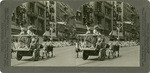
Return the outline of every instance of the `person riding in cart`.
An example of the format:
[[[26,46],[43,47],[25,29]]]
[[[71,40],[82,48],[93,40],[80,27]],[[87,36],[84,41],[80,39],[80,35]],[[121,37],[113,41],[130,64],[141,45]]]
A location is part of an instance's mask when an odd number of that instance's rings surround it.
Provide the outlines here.
[[[106,46],[105,39],[100,37],[99,37],[97,42],[96,45],[96,49],[99,50],[101,56],[102,55],[104,56],[102,57],[106,57]],[[99,58],[97,59],[102,59],[100,58]]]
[[[27,34],[33,36],[31,35],[35,35],[33,32],[33,27],[32,26],[28,26]]]
[[[30,47],[28,47],[32,50],[36,49],[37,47],[38,49],[38,43],[39,45],[38,40],[39,42],[38,38],[34,37],[33,36],[31,40]]]

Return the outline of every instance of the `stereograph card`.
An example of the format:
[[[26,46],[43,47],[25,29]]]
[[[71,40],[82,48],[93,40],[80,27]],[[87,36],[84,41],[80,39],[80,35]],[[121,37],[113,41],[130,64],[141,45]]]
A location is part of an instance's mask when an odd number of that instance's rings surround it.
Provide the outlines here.
[[[150,73],[150,66],[149,49],[150,45],[149,40],[150,32],[150,2],[146,0],[5,0],[0,3],[0,71],[3,73]]]

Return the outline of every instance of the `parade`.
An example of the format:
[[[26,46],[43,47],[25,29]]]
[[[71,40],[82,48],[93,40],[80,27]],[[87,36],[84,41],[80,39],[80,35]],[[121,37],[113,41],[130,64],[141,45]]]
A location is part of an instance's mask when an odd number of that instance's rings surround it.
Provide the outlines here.
[[[12,32],[11,39],[12,37],[11,46],[11,65],[14,66],[71,66],[108,66],[109,64],[113,66],[124,66],[128,65],[139,66],[139,49],[140,45],[139,40],[139,19],[138,15],[133,7],[127,3],[114,1],[95,1],[84,4],[75,12],[70,6],[66,4],[61,2],[51,1],[41,1],[37,2],[30,2],[24,3],[16,8],[12,16]],[[126,60],[130,59],[131,63]],[[124,10],[130,10],[129,12]],[[127,17],[133,17],[130,19]]]

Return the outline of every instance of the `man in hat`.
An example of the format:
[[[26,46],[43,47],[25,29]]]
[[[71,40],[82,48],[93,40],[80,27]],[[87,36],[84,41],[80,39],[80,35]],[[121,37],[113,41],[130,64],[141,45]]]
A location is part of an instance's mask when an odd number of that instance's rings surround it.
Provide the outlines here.
[[[93,34],[100,35],[102,34],[99,32],[98,33],[99,26],[97,25],[95,26],[94,27]]]
[[[32,26],[28,26],[27,34],[30,35],[35,35],[33,32],[33,27]]]

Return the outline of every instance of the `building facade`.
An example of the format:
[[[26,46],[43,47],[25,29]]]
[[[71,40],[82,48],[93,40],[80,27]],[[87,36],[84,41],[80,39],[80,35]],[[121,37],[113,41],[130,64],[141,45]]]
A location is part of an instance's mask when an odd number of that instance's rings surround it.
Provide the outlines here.
[[[112,30],[113,16],[113,6],[111,2],[101,1],[94,1],[96,2],[91,2],[83,5],[77,12],[77,17],[76,21],[81,24],[79,27],[79,24],[77,24],[77,28],[80,32],[80,30],[85,32],[82,33],[85,33],[86,32],[86,28],[85,25],[87,25],[93,29],[94,26],[97,25],[101,28],[100,29],[99,31],[104,34],[107,35],[109,35],[107,34],[111,31],[109,30]],[[83,29],[84,27],[84,30],[80,28],[82,26]]]
[[[69,18],[74,19],[71,17],[75,16],[74,13],[73,9],[72,9],[66,4],[61,2],[53,1],[39,1],[35,2],[28,2],[24,3],[16,8],[16,10],[14,10],[12,17],[12,24],[11,26],[12,30],[12,34],[19,34],[21,29],[20,30],[20,25],[24,25],[22,26],[27,27],[31,25],[33,26],[34,32],[36,35],[40,35],[40,36],[44,33],[46,29],[50,29],[51,30],[51,34],[53,37],[57,37],[58,36],[58,32],[59,33],[65,34],[59,31],[64,31],[60,29],[59,30],[59,25],[61,26],[65,26],[67,29],[67,27],[72,25],[70,21],[73,21]],[[60,25],[59,22],[64,24]],[[66,24],[63,23],[64,21]]]
[[[134,7],[127,3],[114,1],[93,1],[95,2],[90,2],[83,5],[79,8],[76,14],[76,25],[77,33],[85,33],[86,31],[86,25],[93,27],[94,25],[98,25],[100,28],[100,32],[105,35],[110,35],[108,34],[112,31],[113,32],[112,36],[117,39],[118,38],[124,40],[128,40],[132,38],[134,36],[139,37],[139,24],[140,25],[139,21],[139,17]],[[127,28],[130,27],[132,28]],[[137,34],[138,36],[136,36]]]
[[[35,34],[42,35],[42,33],[44,33],[43,29],[44,30],[45,30],[46,20],[46,4],[48,3],[41,1],[37,2],[28,2],[24,3],[16,8],[16,11],[15,9],[12,17],[12,27],[11,25],[12,30],[12,34],[19,34],[20,30],[20,25],[23,25],[23,27],[27,27],[31,25],[33,26],[34,32]]]
[[[113,29],[114,33],[117,33],[116,35],[114,36],[118,35],[117,36],[121,38],[119,39],[127,40],[136,39],[132,37],[137,37],[139,40],[139,33],[140,29],[138,28],[140,28],[139,15],[138,15],[136,10],[133,6],[128,3],[122,2],[113,1],[114,9],[114,15],[113,19],[114,17]],[[120,30],[116,29],[119,27]],[[118,33],[116,32],[120,32]]]
[[[123,3],[123,21],[126,22],[130,21],[131,23],[132,24],[124,23],[123,26],[123,33],[126,40],[134,40],[139,39],[140,35],[139,37],[140,29],[140,23],[139,16],[135,8],[131,5],[127,3]]]

